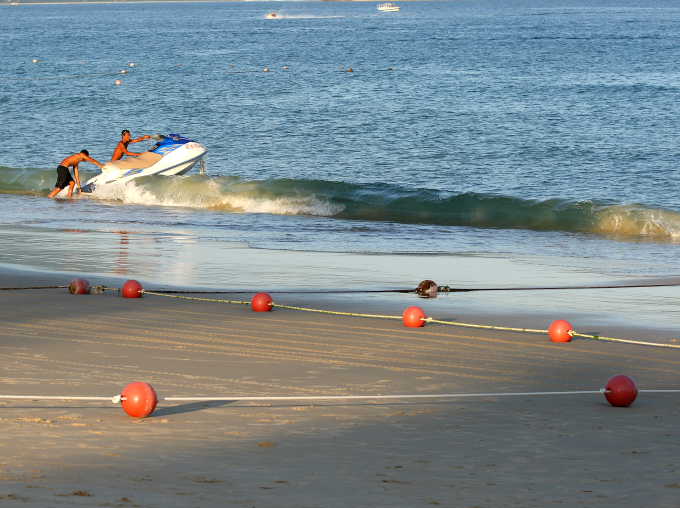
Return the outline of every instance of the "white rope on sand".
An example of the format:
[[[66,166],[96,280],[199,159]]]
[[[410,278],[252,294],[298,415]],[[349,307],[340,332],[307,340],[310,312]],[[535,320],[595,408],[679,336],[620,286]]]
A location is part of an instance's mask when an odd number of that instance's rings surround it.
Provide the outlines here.
[[[110,397],[88,396],[62,396],[60,395],[56,396],[34,395],[0,395],[0,399],[37,400],[103,400],[117,402],[113,400],[118,396]]]
[[[306,396],[302,395],[296,396],[236,396],[178,397],[160,397],[157,399],[171,402],[181,402],[236,401],[302,401],[325,400],[374,400],[407,399],[468,398],[499,397],[546,396],[593,394],[603,394],[608,391],[604,388],[596,390],[526,392],[498,392],[464,393],[423,394],[367,395],[320,395]],[[126,399],[118,395],[111,397],[98,396],[40,395],[0,395],[0,399],[33,400],[66,400],[109,401],[118,404]],[[680,389],[649,389],[638,391],[641,393],[680,393]]]
[[[308,396],[265,396],[243,397],[239,396],[225,397],[165,397],[161,400],[170,401],[273,401],[306,400],[369,400],[392,399],[456,398],[524,396],[555,395],[596,394],[603,393],[603,389],[599,390],[587,391],[536,392],[488,393],[412,394],[382,395],[330,395]]]

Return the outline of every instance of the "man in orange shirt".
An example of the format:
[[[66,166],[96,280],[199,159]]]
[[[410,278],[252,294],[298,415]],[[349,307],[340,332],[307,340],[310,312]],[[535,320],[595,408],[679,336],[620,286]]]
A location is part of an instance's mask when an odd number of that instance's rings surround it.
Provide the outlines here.
[[[74,187],[77,183],[79,189],[81,185],[79,174],[79,162],[90,162],[102,168],[103,164],[89,156],[89,152],[85,149],[80,152],[72,155],[64,159],[57,168],[58,177],[54,188],[47,197],[53,198],[65,187],[69,185],[68,198],[72,197]],[[73,167],[74,174],[72,177],[70,172],[69,167]],[[73,177],[75,177],[75,182]]]
[[[127,147],[131,143],[135,143],[146,140],[152,137],[148,135],[145,135],[139,138],[135,139],[131,139],[131,134],[129,130],[126,129],[121,132],[121,139],[115,149],[111,161],[121,160],[124,155],[132,156],[136,156],[141,154],[128,151]]]

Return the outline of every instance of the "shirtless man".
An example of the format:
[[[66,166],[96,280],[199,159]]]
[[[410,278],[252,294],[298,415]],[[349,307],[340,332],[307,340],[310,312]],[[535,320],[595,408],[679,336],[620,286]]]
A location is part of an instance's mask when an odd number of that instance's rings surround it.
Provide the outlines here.
[[[126,129],[121,132],[121,139],[115,149],[111,161],[121,160],[124,155],[132,156],[136,156],[141,154],[128,151],[127,147],[131,143],[135,143],[146,140],[152,137],[148,135],[145,135],[139,138],[135,139],[131,139],[131,134],[129,130]]]
[[[84,162],[90,162],[102,168],[103,164],[89,156],[89,152],[85,149],[80,152],[72,155],[64,159],[57,168],[58,175],[55,187],[48,197],[53,198],[65,187],[69,185],[68,198],[72,197],[75,183],[81,189],[81,184],[79,174],[79,163]],[[69,167],[73,167],[75,182],[70,172]]]

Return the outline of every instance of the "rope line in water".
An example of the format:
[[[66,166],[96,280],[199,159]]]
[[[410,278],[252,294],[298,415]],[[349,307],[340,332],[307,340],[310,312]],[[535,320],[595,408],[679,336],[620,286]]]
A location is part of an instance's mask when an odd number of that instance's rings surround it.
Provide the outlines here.
[[[47,289],[60,289],[67,288],[70,286],[66,285],[55,285],[51,286],[41,286],[19,287],[4,287],[0,288],[0,290],[24,290]]]
[[[680,282],[668,282],[670,283],[646,284],[601,285],[577,286],[556,286],[534,287],[515,287],[503,288],[499,287],[491,288],[458,288],[445,285],[438,287],[438,293],[476,292],[489,291],[529,291],[554,290],[610,289],[639,288],[671,287],[680,286]],[[266,290],[267,293],[274,294],[341,294],[364,293],[416,293],[419,288],[408,289],[354,290],[350,289],[330,290]],[[253,293],[253,290],[180,290],[158,289],[156,291],[168,294],[242,294]]]
[[[448,286],[439,286],[437,291],[442,293],[451,292],[465,292],[488,291],[528,291],[551,290],[571,290],[594,289],[612,289],[635,288],[673,287],[680,286],[680,282],[671,282],[667,283],[643,284],[600,285],[578,286],[556,286],[534,287],[494,288],[455,288]]]

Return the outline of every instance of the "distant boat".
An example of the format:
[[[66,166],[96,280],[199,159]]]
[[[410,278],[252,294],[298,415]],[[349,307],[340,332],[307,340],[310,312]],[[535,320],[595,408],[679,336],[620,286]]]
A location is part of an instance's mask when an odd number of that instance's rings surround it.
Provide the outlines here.
[[[269,12],[271,13],[267,13],[265,17],[267,19],[275,19],[279,18],[279,15],[275,12]]]
[[[400,11],[400,7],[397,5],[393,3],[389,2],[385,2],[385,3],[378,4],[377,9],[377,10],[385,12],[395,12]]]

